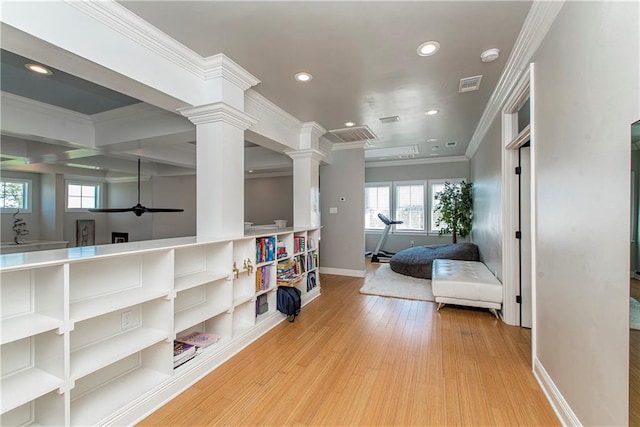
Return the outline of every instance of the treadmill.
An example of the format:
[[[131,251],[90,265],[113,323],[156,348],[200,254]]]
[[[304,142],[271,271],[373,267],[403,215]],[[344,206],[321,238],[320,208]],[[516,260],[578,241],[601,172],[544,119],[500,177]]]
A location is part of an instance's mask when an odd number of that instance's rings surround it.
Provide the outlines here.
[[[382,234],[375,250],[372,255],[372,262],[388,262],[395,253],[387,252],[381,250],[388,235],[392,226],[398,224],[402,224],[404,221],[398,221],[389,219],[388,217],[379,212],[378,217],[385,225],[384,233]]]

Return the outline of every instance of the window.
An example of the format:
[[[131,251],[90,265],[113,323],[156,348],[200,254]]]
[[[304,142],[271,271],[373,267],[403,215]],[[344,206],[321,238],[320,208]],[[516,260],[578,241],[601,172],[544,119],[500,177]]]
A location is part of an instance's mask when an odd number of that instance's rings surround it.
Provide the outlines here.
[[[429,233],[433,233],[437,234],[443,226],[436,226],[437,222],[441,214],[435,212],[436,206],[437,208],[439,202],[435,197],[437,193],[444,190],[445,185],[445,181],[453,184],[457,184],[463,181],[463,179],[443,179],[441,180],[429,180],[429,188],[430,212],[430,216]]]
[[[30,212],[30,194],[31,180],[25,180],[6,178],[2,178],[0,181],[0,194],[1,198],[0,205],[0,209],[8,211],[18,210]]]
[[[393,219],[404,222],[395,226],[396,230],[421,231],[425,231],[425,187],[424,183],[404,183],[395,185],[395,218]]]
[[[367,184],[365,190],[365,229],[380,230],[384,229],[385,227],[384,223],[377,217],[378,213],[383,213],[384,215],[389,217],[391,215],[390,202],[390,193],[391,183],[373,183],[371,184]]]
[[[67,182],[67,210],[98,208],[99,206],[100,184],[76,183]]]

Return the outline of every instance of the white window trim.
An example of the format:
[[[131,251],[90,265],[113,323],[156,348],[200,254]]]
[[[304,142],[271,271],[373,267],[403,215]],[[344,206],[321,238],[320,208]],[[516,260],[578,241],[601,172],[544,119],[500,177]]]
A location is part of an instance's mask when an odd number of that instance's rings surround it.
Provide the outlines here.
[[[427,197],[427,189],[428,185],[426,180],[413,180],[409,181],[393,181],[393,193],[391,197],[392,211],[395,220],[396,206],[396,189],[398,186],[423,185],[423,199],[424,221],[427,221],[429,208]],[[412,234],[417,235],[425,235],[427,232],[427,224],[425,223],[422,230],[418,229],[405,229],[407,230],[397,229],[395,224],[389,232],[392,233],[402,235]]]
[[[429,205],[427,222],[428,228],[428,235],[433,236],[439,236],[439,229],[432,229],[432,221],[433,211],[434,207],[432,203],[434,194],[433,193],[433,186],[439,184],[443,184],[447,182],[455,184],[460,183],[468,180],[465,178],[450,178],[446,179],[432,179],[428,180],[428,203]],[[451,235],[450,233],[446,233],[443,235]]]
[[[26,183],[26,188],[24,198],[27,207],[19,209],[20,213],[32,213],[32,180],[28,179],[15,178],[9,177],[2,177],[1,180],[5,182],[11,182]],[[15,208],[0,208],[0,213],[15,213],[17,209]]]
[[[365,191],[366,193],[366,188],[371,187],[378,187],[387,186],[389,189],[389,201],[390,211],[393,212],[393,202],[394,200],[392,191],[394,191],[393,186],[393,181],[387,181],[385,182],[369,182],[365,183]],[[380,235],[384,231],[384,227],[380,229],[374,228],[365,228],[365,232],[373,234],[379,233]]]
[[[65,180],[65,196],[64,200],[65,212],[88,212],[88,208],[68,208],[68,196],[69,198],[68,189],[69,185],[94,186],[96,187],[96,204],[95,208],[99,208],[102,207],[103,189],[103,182],[98,181],[84,180]]]

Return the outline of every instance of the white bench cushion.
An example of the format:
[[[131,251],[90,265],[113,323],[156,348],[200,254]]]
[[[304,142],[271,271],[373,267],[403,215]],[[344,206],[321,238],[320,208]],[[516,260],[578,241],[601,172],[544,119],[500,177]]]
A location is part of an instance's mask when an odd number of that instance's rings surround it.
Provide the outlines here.
[[[500,309],[502,302],[502,285],[482,262],[438,259],[433,261],[432,280],[432,289],[436,302]]]

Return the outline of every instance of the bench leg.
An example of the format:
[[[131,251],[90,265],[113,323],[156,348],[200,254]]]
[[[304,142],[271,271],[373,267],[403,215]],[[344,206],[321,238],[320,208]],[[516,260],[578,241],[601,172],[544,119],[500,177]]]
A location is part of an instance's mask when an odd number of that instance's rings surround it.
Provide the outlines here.
[[[492,308],[490,308],[489,310],[499,321],[499,317],[496,309]]]
[[[439,302],[441,303],[438,303],[437,311],[438,311],[443,307],[445,306],[445,303]]]

